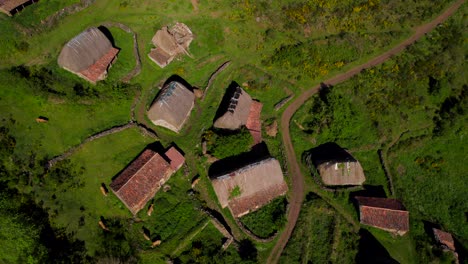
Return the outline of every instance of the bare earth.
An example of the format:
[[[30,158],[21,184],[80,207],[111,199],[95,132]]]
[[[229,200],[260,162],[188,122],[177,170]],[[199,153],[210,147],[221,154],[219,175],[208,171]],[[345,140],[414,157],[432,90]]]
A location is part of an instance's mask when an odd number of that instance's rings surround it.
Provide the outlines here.
[[[293,115],[308,99],[319,91],[320,84],[305,91],[290,104],[283,114],[281,120],[281,127],[283,142],[285,147],[288,164],[289,174],[292,178],[290,205],[287,224],[279,239],[268,258],[267,263],[277,263],[281,254],[291,235],[299,215],[304,196],[304,177],[301,172],[299,163],[295,154],[289,131],[290,122]],[[347,80],[361,72],[362,70],[373,67],[382,63],[404,50],[408,46],[415,42],[448,18],[464,3],[464,0],[459,0],[453,4],[439,16],[430,22],[416,28],[413,35],[390,50],[378,56],[371,59],[365,63],[357,66],[344,73],[338,75],[323,82],[328,85],[335,85]]]

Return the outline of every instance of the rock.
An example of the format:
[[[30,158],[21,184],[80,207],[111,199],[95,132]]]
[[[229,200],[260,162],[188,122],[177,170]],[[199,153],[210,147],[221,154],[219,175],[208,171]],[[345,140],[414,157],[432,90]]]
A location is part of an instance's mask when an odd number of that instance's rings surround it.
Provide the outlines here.
[[[160,245],[161,244],[161,240],[155,240],[152,244],[151,248],[152,247],[153,248]]]
[[[194,87],[193,91],[196,98],[202,98],[203,96],[203,91],[201,89],[195,88]]]
[[[191,187],[192,189],[199,183],[200,179],[200,177],[198,177],[192,181]]]
[[[203,155],[207,154],[207,141],[204,140],[202,143],[202,151]]]
[[[147,215],[150,216],[151,216],[152,213],[154,209],[154,204],[151,204],[149,208],[148,207]]]
[[[276,120],[273,123],[267,126],[266,127],[266,131],[267,135],[272,137],[276,137],[276,136],[278,132],[278,124]]]
[[[108,192],[104,186],[100,186],[101,193],[105,196],[109,195],[108,194]]]

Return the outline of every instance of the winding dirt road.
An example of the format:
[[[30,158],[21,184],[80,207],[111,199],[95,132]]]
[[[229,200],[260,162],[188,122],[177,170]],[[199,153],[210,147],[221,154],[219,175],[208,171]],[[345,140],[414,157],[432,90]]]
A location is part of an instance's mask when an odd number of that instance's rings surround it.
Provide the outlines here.
[[[278,241],[268,258],[267,263],[277,263],[283,250],[287,243],[292,233],[299,215],[304,196],[304,177],[301,172],[299,163],[295,154],[289,131],[290,122],[293,115],[308,99],[319,91],[320,84],[305,91],[290,104],[284,112],[281,118],[281,130],[287,158],[289,173],[292,177],[292,181],[290,203],[290,209],[287,218],[287,224]],[[415,28],[415,33],[410,37],[399,44],[390,50],[378,56],[371,59],[365,63],[357,66],[343,73],[329,79],[323,82],[327,85],[335,85],[347,80],[361,72],[362,70],[373,67],[382,63],[404,50],[408,46],[415,42],[448,18],[464,3],[464,0],[458,0],[436,18],[430,22],[421,26]]]

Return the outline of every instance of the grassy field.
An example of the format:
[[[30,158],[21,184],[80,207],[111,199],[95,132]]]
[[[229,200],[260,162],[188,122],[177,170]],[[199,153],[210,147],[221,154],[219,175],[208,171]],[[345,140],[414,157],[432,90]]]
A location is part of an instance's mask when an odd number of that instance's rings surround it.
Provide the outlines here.
[[[298,221],[291,237],[280,259],[280,263],[306,263],[311,262],[322,263],[326,262],[337,263],[352,263],[354,260],[358,244],[357,242],[359,238],[350,225],[344,221],[339,214],[324,201],[311,192],[306,200],[300,214]]]
[[[287,96],[293,95],[329,76],[346,69],[385,49],[410,33],[409,26],[430,18],[449,1],[408,3],[399,0],[393,4],[375,3],[371,6],[353,0],[343,7],[337,3],[328,3],[319,10],[302,1],[283,1],[270,5],[265,1],[200,1],[196,12],[190,1],[96,1],[85,10],[62,18],[50,27],[40,22],[64,7],[79,2],[48,0],[34,4],[12,18],[0,15],[0,109],[4,118],[15,120],[8,127],[15,139],[15,152],[9,161],[22,160],[34,167],[80,143],[88,136],[113,126],[127,123],[131,117],[130,111],[136,92],[141,94],[135,109],[137,120],[156,130],[163,146],[175,142],[186,154],[188,173],[179,172],[167,183],[172,189],[156,194],[155,213],[151,218],[142,213],[137,216],[142,222],[132,220],[129,212],[115,196],[102,197],[98,186],[109,181],[152,140],[143,136],[134,128],[88,143],[71,156],[70,161],[60,165],[65,169],[45,177],[39,172],[27,187],[15,186],[22,190],[32,190],[37,202],[48,210],[53,228],[64,228],[71,236],[84,241],[90,255],[103,259],[113,254],[128,261],[135,257],[145,263],[163,263],[187,236],[198,230],[206,221],[206,216],[196,209],[205,205],[221,212],[239,241],[244,241],[245,236],[238,228],[228,210],[221,209],[208,179],[208,164],[201,154],[201,136],[210,127],[226,87],[233,81],[239,82],[253,98],[263,103],[262,119],[265,125],[279,119],[282,110],[274,111],[274,105]],[[425,109],[419,109],[385,138],[382,132],[389,123],[398,121],[400,117],[384,119],[387,123],[378,132],[366,130],[375,116],[358,112],[364,106],[358,100],[347,102],[357,94],[357,87],[333,98],[334,106],[323,106],[323,113],[341,106],[344,110],[335,112],[334,121],[348,124],[346,129],[323,129],[314,136],[301,130],[314,115],[308,112],[309,103],[296,116],[292,128],[296,147],[299,154],[321,141],[335,140],[352,151],[364,166],[369,184],[379,185],[385,182],[381,168],[377,165],[376,146],[387,143],[404,131],[406,124],[412,124],[411,129],[424,126]],[[119,82],[135,65],[132,35],[113,27],[109,29],[120,52],[117,61],[110,70],[108,79],[93,86],[59,67],[56,62],[58,54],[65,43],[88,27],[100,25],[105,22],[121,22],[136,32],[143,69],[127,86]],[[144,114],[167,77],[177,74],[193,86],[204,89],[211,74],[228,59],[232,64],[217,76],[203,101],[197,100],[188,122],[179,135],[153,126]],[[146,56],[152,47],[151,39],[158,28],[178,21],[187,24],[196,36],[190,47],[190,56],[180,57],[162,70]],[[273,246],[272,242],[258,245],[240,257],[233,247],[221,255],[225,262],[264,261]],[[340,206],[337,212],[355,215],[346,193],[324,194],[326,201]],[[270,137],[263,134],[271,155],[278,158],[286,170],[280,135]],[[208,226],[194,240],[206,239],[214,247],[219,247],[218,234]],[[153,250],[141,234],[143,227],[150,231],[152,238],[162,238],[163,244]],[[327,209],[320,221],[336,220],[340,229],[347,230],[335,211]],[[115,231],[105,233],[96,225],[102,215]],[[193,196],[188,195],[191,178],[196,175],[202,176]],[[335,259],[342,258],[336,249],[325,249],[317,254]],[[49,117],[49,123],[36,123],[34,119],[40,116]],[[71,180],[61,184],[60,173],[71,176]],[[441,89],[440,97],[452,94],[447,89]],[[239,248],[250,249],[248,240]],[[257,214],[253,214],[251,222],[255,222]],[[308,178],[309,188],[315,188]],[[405,163],[404,167],[410,170],[411,166]],[[334,247],[341,248],[340,243],[335,243]],[[407,12],[399,13],[403,6]],[[378,88],[380,83],[370,83]]]
[[[466,116],[466,87],[465,62],[459,59],[465,55],[463,40],[455,36],[461,36],[463,27],[462,18],[466,12],[466,8],[402,54],[382,65],[365,71],[349,81],[322,92],[307,102],[295,115],[291,125],[292,137],[298,155],[311,148],[327,142],[335,142],[341,146],[349,149],[362,164],[366,174],[366,184],[382,188],[388,196],[392,196],[388,184],[377,154],[378,149],[382,151],[393,180],[395,191],[394,197],[402,200],[410,213],[411,231],[409,235],[398,239],[379,233],[375,235],[393,258],[402,263],[408,263],[441,259],[431,250],[429,235],[421,227],[423,221],[437,224],[452,233],[466,246],[467,229],[463,225],[465,218],[466,205],[462,203],[466,185],[460,177],[466,166],[458,159],[465,152]],[[336,201],[349,208],[348,192],[343,191],[344,200],[337,197]]]

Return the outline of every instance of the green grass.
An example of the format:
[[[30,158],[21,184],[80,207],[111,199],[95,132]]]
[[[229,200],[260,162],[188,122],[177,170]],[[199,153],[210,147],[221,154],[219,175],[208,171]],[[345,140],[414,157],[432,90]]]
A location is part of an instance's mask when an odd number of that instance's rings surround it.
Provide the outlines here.
[[[108,80],[113,81],[113,80],[117,81],[124,77],[134,68],[136,64],[135,59],[133,52],[133,38],[131,33],[128,33],[119,28],[113,27],[108,28],[114,39],[115,46],[120,50],[116,61],[112,66],[108,73]]]
[[[56,226],[65,228],[69,233],[75,233],[77,238],[85,241],[88,249],[91,254],[99,249],[99,241],[94,238],[103,232],[97,224],[100,217],[109,218],[117,217],[124,218],[131,218],[131,213],[111,191],[107,197],[101,195],[100,187],[102,183],[109,185],[113,177],[120,171],[144,149],[147,144],[153,142],[153,140],[142,136],[137,129],[129,129],[97,140],[86,144],[71,157],[72,164],[76,167],[84,166],[83,174],[78,176],[84,185],[80,188],[69,188],[63,191],[60,186],[55,186],[48,184],[49,180],[45,178],[45,185],[42,187],[37,186],[36,191],[39,199],[43,201],[45,206],[51,212],[56,212],[56,215],[51,218]],[[80,226],[79,221],[80,217],[84,217],[84,225]],[[56,198],[51,198],[54,194]]]
[[[41,20],[65,6],[77,1],[41,1],[27,8],[17,16],[10,18],[0,15],[1,44],[0,53],[0,68],[4,69],[24,64],[53,69],[53,75],[66,80],[62,87],[73,83],[84,84],[79,78],[57,67],[56,59],[64,44],[85,29],[109,21],[121,22],[129,26],[137,33],[143,71],[131,82],[141,87],[141,101],[137,107],[147,107],[157,93],[157,86],[173,74],[178,74],[194,86],[204,88],[211,73],[224,61],[231,60],[232,64],[217,77],[203,102],[197,101],[188,123],[179,135],[151,125],[146,116],[138,119],[157,131],[163,145],[174,142],[185,151],[190,172],[187,177],[178,172],[168,183],[172,190],[156,194],[155,214],[149,219],[143,212],[139,216],[144,223],[128,224],[129,213],[113,195],[103,198],[95,184],[107,181],[135,157],[150,140],[143,137],[135,130],[130,130],[89,143],[71,157],[73,166],[84,167],[82,178],[85,187],[69,190],[48,184],[36,189],[38,200],[43,200],[53,218],[54,227],[63,227],[85,241],[91,253],[98,250],[99,242],[91,238],[102,235],[97,223],[99,216],[122,218],[128,230],[128,238],[138,245],[143,262],[161,262],[176,249],[178,243],[206,220],[196,208],[202,203],[219,206],[206,174],[207,165],[200,156],[200,140],[202,133],[211,127],[215,112],[227,86],[234,80],[241,84],[247,83],[246,91],[263,104],[262,120],[279,119],[281,113],[273,110],[274,104],[291,93],[295,94],[326,77],[348,68],[389,47],[409,32],[406,27],[399,28],[400,22],[405,25],[417,23],[432,16],[446,1],[434,5],[429,1],[404,6],[408,12],[400,12],[401,1],[386,12],[387,5],[379,3],[380,10],[364,10],[369,14],[363,22],[355,19],[361,15],[353,13],[354,3],[347,6],[345,12],[337,5],[327,6],[322,15],[306,17],[314,32],[307,37],[306,26],[290,12],[276,12],[280,10],[295,10],[288,1],[266,6],[264,1],[251,2],[239,1],[201,2],[199,13],[194,13],[190,2],[164,1],[97,1],[88,9],[61,19],[59,23],[48,29],[39,24]],[[102,96],[79,98],[72,94],[73,84],[68,89],[64,97],[36,91],[36,84],[0,73],[0,110],[11,115],[16,121],[11,130],[17,140],[16,155],[24,157],[35,151],[38,159],[57,155],[83,141],[86,137],[103,129],[128,122],[134,89],[127,93],[122,89],[109,88],[135,66],[131,35],[117,28],[110,27],[116,43],[121,50],[115,65],[110,69],[108,80],[93,87]],[[146,57],[153,45],[150,40],[158,28],[177,21],[184,22],[191,28],[196,37],[189,48],[193,57],[182,56],[162,70]],[[293,126],[294,141],[299,155],[317,142],[337,139],[344,147],[355,148],[364,146],[358,140],[387,143],[403,131],[404,125],[394,130],[386,137],[366,130],[373,115],[358,115],[346,130],[337,129],[312,138]],[[300,80],[290,79],[305,69],[296,61],[295,67],[281,67],[267,63],[282,47],[297,54],[293,59],[318,53],[307,72],[320,74],[303,75]],[[375,184],[383,182],[382,173],[375,164],[376,156],[369,150],[356,152],[370,175],[369,182]],[[357,91],[349,89],[334,107],[346,105],[346,113],[336,112],[336,120],[346,121],[363,105],[345,102]],[[151,230],[152,235],[163,237],[163,245],[152,250],[140,234],[142,225]],[[271,154],[284,163],[280,134],[272,139],[264,135]],[[203,193],[195,197],[187,196],[191,178],[197,174],[202,177]],[[341,213],[351,211],[345,193],[336,195],[325,194],[326,199],[345,208]],[[403,124],[413,124],[412,128],[421,128],[426,110],[417,105],[418,111]],[[260,261],[264,260],[274,243],[258,245]],[[237,229],[228,210],[221,210],[234,231],[242,239],[244,235]],[[50,118],[49,124],[38,124],[33,120],[40,115]],[[399,123],[401,116],[384,120],[388,124]],[[354,33],[342,35],[343,41],[337,34],[344,29],[349,29]],[[223,257],[235,256],[235,250],[231,247]],[[335,63],[345,59],[349,63],[339,68]],[[386,24],[373,22],[383,17],[388,18]],[[85,218],[84,226],[80,226],[78,222],[82,214]],[[381,87],[380,83],[369,83],[371,87]],[[25,32],[23,27],[31,27],[32,33]],[[440,96],[451,93],[443,89]],[[50,87],[61,88],[57,82]],[[390,31],[399,33],[390,37]],[[84,204],[84,213],[78,209]],[[348,136],[340,139],[342,133]]]
[[[385,248],[393,259],[394,259],[400,263],[417,263],[417,257],[414,246],[414,242],[412,240],[411,235],[407,234],[403,236],[397,236],[385,231],[370,227],[368,229],[374,236]]]
[[[272,201],[268,204],[256,211],[242,217],[240,220],[244,226],[256,235],[263,238],[267,238],[273,235],[280,230],[285,223],[286,219],[285,215],[287,202],[284,197],[279,197]]]
[[[324,200],[311,195],[311,198],[306,200],[301,210],[299,218],[292,235],[283,252],[280,259],[280,263],[306,263],[311,262],[324,263],[328,262],[337,263],[348,263],[353,261],[357,248],[357,234],[352,231],[352,227],[347,224]]]
[[[12,129],[17,139],[17,154],[32,151],[38,153],[40,157],[46,156],[51,157],[62,153],[69,148],[78,144],[87,137],[93,134],[116,125],[122,125],[130,120],[130,110],[133,98],[111,98],[100,100],[84,98],[75,98],[71,99],[61,96],[40,94],[36,89],[37,84],[30,83],[25,79],[15,77],[4,71],[0,75],[0,108],[5,117],[12,118],[16,121]],[[48,123],[38,123],[34,120],[40,116],[44,116],[50,119]],[[10,81],[16,82],[14,87],[10,86]]]

